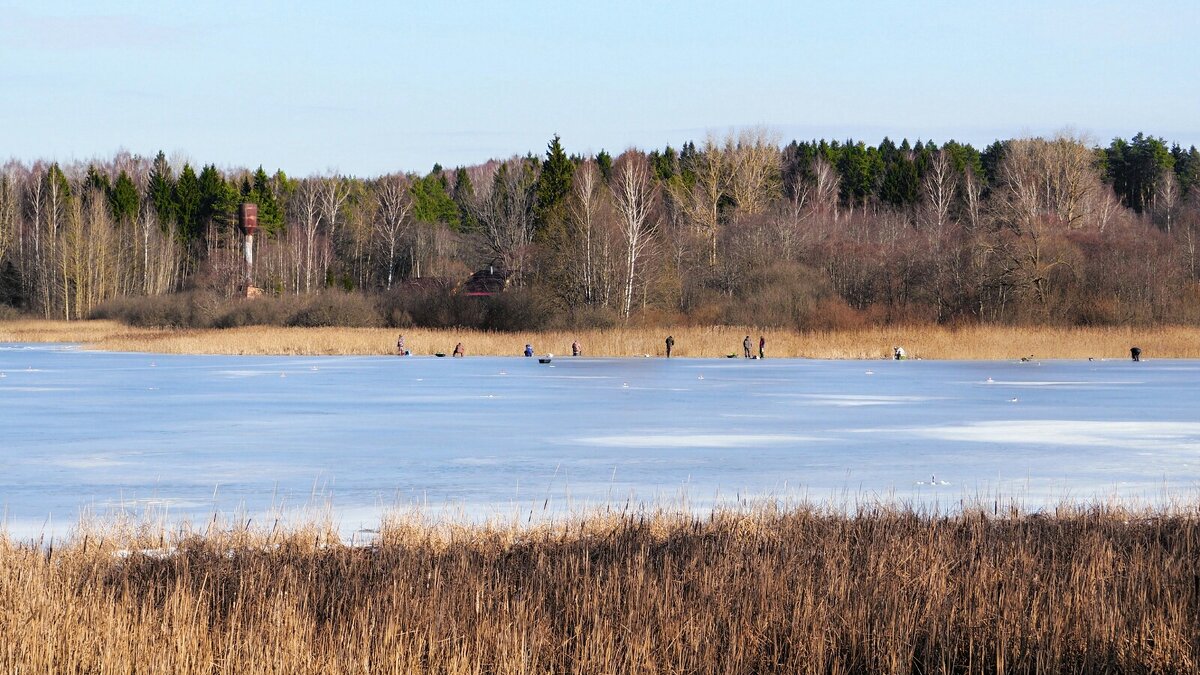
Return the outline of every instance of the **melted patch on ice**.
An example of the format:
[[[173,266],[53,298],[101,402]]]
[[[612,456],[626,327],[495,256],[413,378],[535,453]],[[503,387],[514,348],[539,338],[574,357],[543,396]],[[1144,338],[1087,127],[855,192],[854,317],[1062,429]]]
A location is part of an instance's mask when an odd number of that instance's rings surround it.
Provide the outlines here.
[[[218,375],[229,378],[246,378],[260,376],[268,374],[268,371],[260,370],[223,370],[216,373]]]
[[[65,468],[86,470],[122,466],[129,463],[122,461],[110,456],[89,456],[87,457],[82,457],[60,458],[53,461],[53,465]]]
[[[842,407],[850,407],[892,405],[940,400],[939,397],[918,396],[910,395],[843,395],[821,394],[806,394],[798,396],[819,405],[824,405]]]
[[[626,435],[597,436],[575,439],[580,444],[597,447],[691,448],[720,448],[757,447],[767,445],[784,445],[792,443],[820,441],[824,439],[814,437],[780,434],[628,434]]]
[[[1139,382],[1117,381],[1033,381],[992,380],[990,377],[987,381],[988,384],[1022,387],[1090,387],[1103,386],[1140,384]]]
[[[1012,420],[1008,421],[994,421],[911,429],[911,433],[921,437],[947,441],[1030,444],[1040,445],[1111,447],[1135,449],[1200,451],[1200,423],[1186,422],[1100,421],[1056,420]]]

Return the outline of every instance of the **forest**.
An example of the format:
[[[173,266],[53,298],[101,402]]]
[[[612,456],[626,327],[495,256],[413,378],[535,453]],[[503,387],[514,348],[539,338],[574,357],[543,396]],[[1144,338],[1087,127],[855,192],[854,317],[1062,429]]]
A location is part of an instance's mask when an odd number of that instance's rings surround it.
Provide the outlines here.
[[[1149,135],[1113,139],[1106,147],[1078,134],[999,140],[981,149],[955,142],[794,141],[784,144],[768,129],[750,129],[663,149],[570,155],[556,134],[544,152],[450,169],[367,177],[327,174],[296,178],[278,170],[194,166],[187,160],[119,153],[107,160],[66,164],[12,160],[0,168],[0,316],[28,315],[70,320],[101,316],[152,325],[223,326],[269,323],[304,325],[455,326],[504,330],[618,325],[754,325],[811,329],[893,324],[1119,325],[1200,324],[1200,153]],[[256,202],[262,231],[256,239],[253,285],[264,290],[264,300],[245,301],[242,241],[235,213],[242,202]],[[473,273],[491,270],[501,293],[468,293]]]

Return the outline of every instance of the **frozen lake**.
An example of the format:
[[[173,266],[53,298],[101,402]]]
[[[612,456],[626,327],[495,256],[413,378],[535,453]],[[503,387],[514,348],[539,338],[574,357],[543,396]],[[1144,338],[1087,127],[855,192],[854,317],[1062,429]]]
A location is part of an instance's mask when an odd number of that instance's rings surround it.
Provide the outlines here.
[[[205,521],[214,511],[256,514],[329,502],[344,533],[376,526],[383,508],[420,503],[482,517],[554,513],[607,503],[680,503],[683,494],[694,508],[742,498],[896,498],[954,506],[964,497],[1014,496],[1033,506],[1116,495],[1158,502],[1170,493],[1192,495],[1200,482],[1200,362],[1174,360],[1001,362],[636,359],[557,359],[549,366],[524,358],[272,357],[185,356],[91,352],[64,345],[0,344],[0,500],[10,534],[24,538],[69,529],[84,511],[165,509],[170,517]]]

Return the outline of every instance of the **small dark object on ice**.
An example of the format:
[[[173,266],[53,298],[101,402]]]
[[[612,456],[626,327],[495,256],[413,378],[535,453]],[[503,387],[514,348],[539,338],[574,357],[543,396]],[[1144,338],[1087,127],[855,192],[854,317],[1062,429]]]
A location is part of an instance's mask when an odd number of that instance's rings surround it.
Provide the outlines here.
[[[552,359],[553,358],[549,355],[545,357],[539,357],[538,359],[539,363],[543,364],[547,364],[551,363]]]

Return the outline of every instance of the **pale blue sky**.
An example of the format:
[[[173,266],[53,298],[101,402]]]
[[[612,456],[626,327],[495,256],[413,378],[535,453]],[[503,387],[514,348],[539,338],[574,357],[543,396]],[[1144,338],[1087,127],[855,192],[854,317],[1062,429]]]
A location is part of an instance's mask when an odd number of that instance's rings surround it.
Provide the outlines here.
[[[0,1],[0,158],[76,160],[108,156],[121,147],[143,155],[162,150],[202,163],[284,169],[294,175],[332,170],[359,175],[457,165],[532,151],[540,153],[551,135],[559,132],[569,152],[659,147],[744,125],[767,125],[785,141],[794,138],[954,138],[979,144],[1003,137],[1073,128],[1102,142],[1143,131],[1188,145],[1200,143],[1200,1],[1126,2],[783,2],[398,2],[20,2]]]

